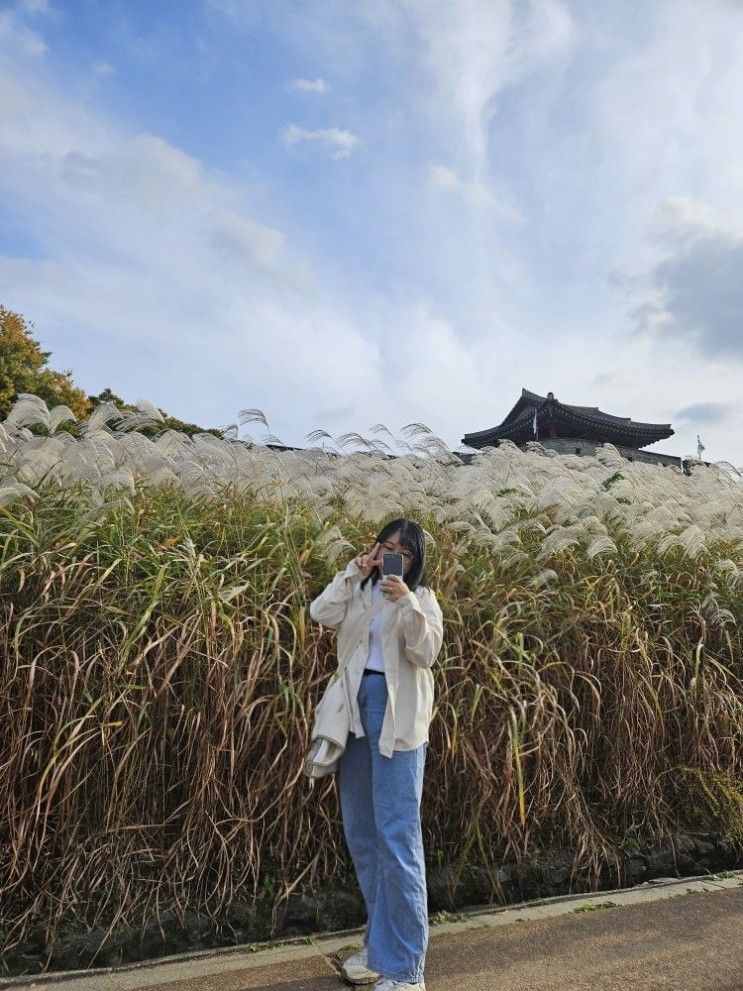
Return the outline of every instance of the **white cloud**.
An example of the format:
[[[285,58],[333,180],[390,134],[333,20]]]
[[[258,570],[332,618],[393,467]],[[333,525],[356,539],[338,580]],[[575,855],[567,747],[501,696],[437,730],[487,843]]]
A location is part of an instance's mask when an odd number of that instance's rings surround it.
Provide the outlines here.
[[[733,403],[727,403],[705,402],[683,408],[677,411],[676,418],[680,421],[684,421],[699,425],[707,424],[715,425],[728,419],[733,409]]]
[[[743,224],[737,226],[728,218],[717,217],[709,205],[687,199],[678,199],[663,203],[652,229],[657,239],[666,247],[667,255],[655,265],[649,276],[650,286],[643,301],[635,310],[639,331],[654,337],[662,337],[691,346],[700,357],[732,357],[743,361]]]
[[[298,92],[313,93],[323,95],[329,90],[329,84],[322,78],[309,79],[303,78],[296,78],[289,85],[290,90]]]
[[[700,5],[693,0],[648,5],[646,14],[631,37],[618,44],[604,25],[601,43],[606,53],[606,70],[592,79],[584,139],[594,153],[582,170],[582,178],[600,184],[602,207],[601,223],[611,228],[618,258],[628,270],[644,270],[658,259],[657,231],[647,229],[650,217],[661,223],[657,210],[666,202],[679,204],[683,200],[705,203],[719,215],[740,212],[743,202],[743,172],[736,168],[743,158],[743,130],[730,124],[736,119],[743,96],[743,6],[717,2]]]
[[[14,48],[31,57],[41,57],[48,51],[47,46],[41,35],[33,31],[15,17],[12,11],[0,12],[0,44],[6,44],[10,50]]]
[[[535,0],[522,4],[513,4],[504,0],[451,0],[444,4],[433,4],[426,0],[406,0],[406,7],[413,15],[417,32],[422,41],[425,63],[435,82],[435,104],[431,109],[432,114],[444,114],[457,130],[474,172],[480,172],[488,159],[488,125],[497,112],[497,97],[506,85],[512,85],[546,64],[565,59],[572,50],[576,35],[575,25],[566,5],[558,0]]]
[[[116,70],[108,61],[100,60],[93,63],[93,69],[96,75],[103,76],[114,74]]]
[[[311,130],[302,128],[294,124],[290,124],[282,132],[282,140],[287,147],[306,141],[319,143],[334,149],[332,158],[337,159],[349,157],[351,153],[360,143],[360,139],[351,131],[335,127],[331,128]]]
[[[736,222],[730,215],[720,216],[709,203],[687,197],[672,197],[658,204],[649,226],[649,236],[660,243],[675,248],[679,246],[688,247],[695,241],[707,237],[739,237],[743,228],[743,222]]]
[[[474,180],[467,182],[461,179],[453,169],[440,164],[429,164],[429,177],[432,187],[443,192],[451,193],[462,199],[466,204],[473,208],[490,211],[508,218],[515,218],[519,215],[515,208],[500,203],[493,194],[487,184]]]
[[[419,32],[423,42],[427,67],[434,77],[436,104],[455,124],[472,158],[472,167],[480,166],[485,158],[487,144],[486,133],[487,121],[493,110],[492,98],[504,82],[507,51],[510,37],[510,4],[488,0],[458,0],[442,5],[430,4],[423,0],[416,0],[408,6],[414,11]]]
[[[250,190],[208,170],[201,161],[152,133],[129,137],[104,118],[85,112],[65,95],[15,71],[10,79],[0,69],[0,91],[13,95],[0,118],[0,193],[34,239],[38,258],[0,256],[0,299],[32,320],[56,367],[72,367],[76,380],[90,393],[110,384],[122,395],[147,395],[177,415],[209,425],[226,422],[240,407],[263,406],[280,437],[288,424],[294,444],[315,426],[299,411],[316,408],[318,397],[335,408],[349,403],[348,368],[365,368],[368,382],[378,387],[379,356],[374,341],[368,340],[342,302],[326,295],[314,264],[299,255],[284,232],[250,213]]]
[[[19,7],[19,11],[32,15],[47,15],[50,11],[50,5],[48,0],[20,0]]]

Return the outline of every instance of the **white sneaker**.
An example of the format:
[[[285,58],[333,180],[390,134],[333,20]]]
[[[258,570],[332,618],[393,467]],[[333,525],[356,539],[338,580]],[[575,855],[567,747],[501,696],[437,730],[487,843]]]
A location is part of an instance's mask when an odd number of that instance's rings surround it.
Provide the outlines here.
[[[371,983],[377,980],[380,976],[377,972],[373,971],[368,968],[368,953],[367,948],[365,945],[360,951],[354,954],[345,960],[341,966],[342,971],[346,979],[353,984],[360,984]]]
[[[396,981],[390,978],[382,977],[374,984],[372,991],[426,991],[424,981],[412,983]]]

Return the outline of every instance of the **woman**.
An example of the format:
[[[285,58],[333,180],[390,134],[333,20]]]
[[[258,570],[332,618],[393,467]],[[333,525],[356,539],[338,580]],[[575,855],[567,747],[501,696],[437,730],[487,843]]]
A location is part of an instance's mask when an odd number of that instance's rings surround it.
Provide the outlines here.
[[[374,983],[374,991],[425,991],[424,964],[428,941],[427,895],[420,811],[424,769],[434,694],[432,668],[443,640],[442,611],[425,575],[426,548],[423,530],[417,523],[401,518],[384,525],[371,552],[354,558],[310,605],[310,616],[321,624],[338,629],[339,656],[350,657],[346,670],[351,704],[350,731],[337,773],[344,833],[368,913],[363,949],[343,964],[344,976],[352,983]],[[404,577],[381,575],[384,553],[402,553]]]

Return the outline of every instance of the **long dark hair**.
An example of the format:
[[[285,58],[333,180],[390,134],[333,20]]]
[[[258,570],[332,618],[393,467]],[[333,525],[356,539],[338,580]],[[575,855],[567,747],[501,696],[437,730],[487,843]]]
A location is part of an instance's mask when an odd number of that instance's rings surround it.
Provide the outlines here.
[[[426,574],[426,546],[424,533],[419,523],[404,518],[400,518],[389,521],[378,534],[375,542],[381,543],[399,532],[399,543],[414,556],[410,570],[404,579],[405,583],[412,592],[419,586],[430,587]],[[381,577],[378,568],[374,567],[370,573],[360,583],[362,589],[370,579],[374,586]]]

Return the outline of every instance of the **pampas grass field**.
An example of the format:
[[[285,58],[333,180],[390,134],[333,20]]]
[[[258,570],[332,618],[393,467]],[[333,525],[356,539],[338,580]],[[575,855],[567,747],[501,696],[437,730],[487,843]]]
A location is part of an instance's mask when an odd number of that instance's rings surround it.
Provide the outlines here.
[[[138,430],[160,416],[149,403],[136,415],[103,403],[74,435],[59,429],[70,413],[23,394],[0,427],[0,803],[0,936],[6,949],[41,927],[50,946],[64,920],[113,929],[168,909],[200,909],[218,917],[237,895],[252,898],[269,888],[276,912],[291,893],[352,875],[331,778],[310,789],[301,771],[316,702],[335,663],[335,634],[309,621],[308,604],[351,557],[369,549],[381,524],[398,515],[418,520],[427,534],[429,577],[444,612],[445,640],[434,670],[436,691],[422,812],[427,861],[455,866],[476,863],[494,874],[501,863],[557,847],[575,852],[574,874],[595,883],[606,862],[620,866],[621,851],[641,848],[679,829],[720,837],[743,853],[743,483],[732,466],[694,465],[691,472],[625,460],[608,444],[593,457],[558,455],[534,444],[525,452],[509,442],[478,453],[466,464],[422,424],[409,425],[401,442],[379,425],[372,439],[349,433],[336,449],[276,450],[259,442],[164,431],[151,440]]]

